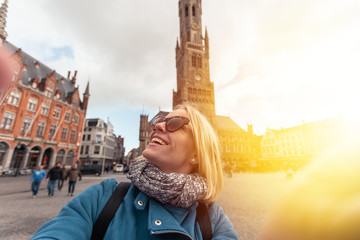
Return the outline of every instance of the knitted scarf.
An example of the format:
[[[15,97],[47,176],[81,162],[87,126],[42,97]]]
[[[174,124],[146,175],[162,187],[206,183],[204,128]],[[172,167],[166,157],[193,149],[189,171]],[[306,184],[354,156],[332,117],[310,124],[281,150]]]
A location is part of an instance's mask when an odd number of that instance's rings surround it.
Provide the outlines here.
[[[171,173],[169,174],[165,173],[153,164],[145,160],[141,159],[142,160],[135,161],[131,163],[127,177],[132,181],[137,188],[148,196],[162,203],[170,204],[176,207],[188,208],[196,201],[204,197],[207,191],[207,186],[206,179],[197,173],[191,174]]]

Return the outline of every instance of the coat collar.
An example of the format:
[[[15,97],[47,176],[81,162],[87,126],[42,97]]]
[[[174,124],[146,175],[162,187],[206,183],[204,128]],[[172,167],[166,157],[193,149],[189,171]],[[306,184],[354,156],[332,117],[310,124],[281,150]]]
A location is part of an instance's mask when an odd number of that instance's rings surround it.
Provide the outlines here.
[[[186,236],[190,239],[194,239],[194,230],[196,214],[196,208],[199,204],[196,202],[188,209],[179,208],[172,206],[168,204],[162,204],[156,201],[157,200],[150,199],[147,195],[140,191],[136,197],[133,203],[137,210],[144,210],[148,208],[148,225],[149,229],[152,234],[158,234],[169,233],[173,232],[182,234]]]

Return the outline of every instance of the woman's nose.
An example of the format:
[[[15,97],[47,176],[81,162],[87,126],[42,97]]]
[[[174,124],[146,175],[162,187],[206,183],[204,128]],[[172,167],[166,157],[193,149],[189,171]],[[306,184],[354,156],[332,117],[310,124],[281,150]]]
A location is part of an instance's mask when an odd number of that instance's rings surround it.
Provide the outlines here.
[[[159,122],[161,123],[157,123],[155,126],[155,131],[164,132],[166,132],[166,129],[165,124],[167,123],[163,122]]]

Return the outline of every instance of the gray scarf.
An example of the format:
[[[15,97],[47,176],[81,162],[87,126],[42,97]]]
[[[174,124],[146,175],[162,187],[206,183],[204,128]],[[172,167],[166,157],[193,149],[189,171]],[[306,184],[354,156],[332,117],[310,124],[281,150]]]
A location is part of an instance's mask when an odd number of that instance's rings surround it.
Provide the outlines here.
[[[188,208],[196,201],[204,197],[207,191],[206,179],[197,173],[193,174],[187,174],[173,173],[167,174],[151,163],[145,160],[139,160],[131,163],[127,177],[132,181],[137,188],[148,196],[162,203],[170,204],[176,207]]]

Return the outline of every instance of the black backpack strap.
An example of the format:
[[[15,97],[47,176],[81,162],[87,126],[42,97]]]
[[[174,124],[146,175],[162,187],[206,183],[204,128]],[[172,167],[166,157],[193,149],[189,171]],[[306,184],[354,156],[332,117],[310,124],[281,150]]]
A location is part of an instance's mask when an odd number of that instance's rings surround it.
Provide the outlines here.
[[[124,198],[131,184],[130,182],[122,182],[118,184],[118,185],[101,212],[93,226],[92,234],[91,236],[91,240],[102,240],[104,237],[108,227]]]
[[[197,210],[196,219],[199,224],[202,235],[203,240],[211,240],[212,238],[212,230],[208,209],[205,203],[200,202],[197,208]]]

